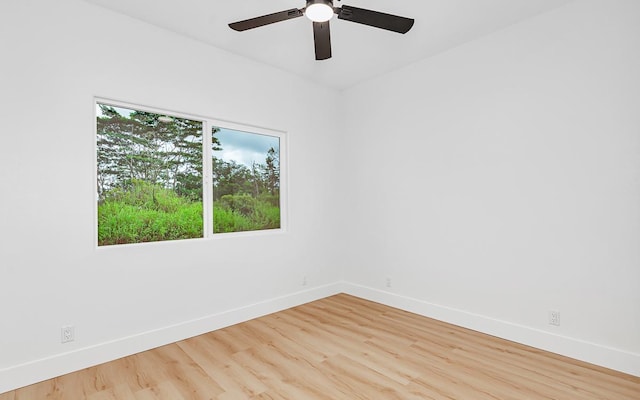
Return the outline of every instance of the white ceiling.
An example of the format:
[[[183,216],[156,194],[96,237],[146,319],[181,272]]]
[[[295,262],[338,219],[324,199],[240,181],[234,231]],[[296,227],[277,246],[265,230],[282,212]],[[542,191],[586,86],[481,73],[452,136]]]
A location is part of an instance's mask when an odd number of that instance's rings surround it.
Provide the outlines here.
[[[324,61],[315,61],[311,20],[302,17],[242,32],[230,30],[228,23],[288,9],[305,7],[306,0],[85,0],[223,49],[282,69],[333,88],[342,89],[430,56],[567,3],[573,0],[346,0],[347,5],[415,18],[414,28],[405,35],[378,29],[334,18],[331,22],[332,58]],[[341,6],[345,1],[334,0],[334,6]]]

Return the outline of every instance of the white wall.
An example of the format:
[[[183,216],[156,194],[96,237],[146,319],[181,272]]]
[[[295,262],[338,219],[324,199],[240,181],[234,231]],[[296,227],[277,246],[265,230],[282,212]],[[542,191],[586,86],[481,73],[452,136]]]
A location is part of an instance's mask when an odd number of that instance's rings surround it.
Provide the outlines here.
[[[346,281],[352,283],[349,292],[522,342],[640,375],[640,1],[584,1],[576,2],[348,90],[344,94],[346,122],[343,161],[345,199],[351,199],[348,218],[355,240],[344,250],[347,266]],[[547,311],[561,310],[561,327],[548,326]]]
[[[329,107],[329,115],[337,114],[338,93],[304,81],[290,74],[261,65],[92,5],[77,0],[3,2],[0,17],[0,229],[0,392],[82,367],[334,293],[340,276],[335,255],[331,252],[333,223],[334,143],[339,131],[337,122],[316,116],[307,110]],[[189,241],[95,249],[94,96],[103,97],[287,131],[290,154],[289,228],[286,234],[226,239]],[[67,324],[76,325],[76,342],[60,344],[60,327]],[[309,286],[301,286],[306,274]]]

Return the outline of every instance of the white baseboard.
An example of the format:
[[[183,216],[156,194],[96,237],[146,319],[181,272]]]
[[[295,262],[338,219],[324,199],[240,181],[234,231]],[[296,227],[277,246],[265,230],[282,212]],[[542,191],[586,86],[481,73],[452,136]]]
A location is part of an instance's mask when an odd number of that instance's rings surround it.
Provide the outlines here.
[[[58,354],[0,370],[0,394],[25,386],[55,377],[161,346],[232,325],[343,292],[342,283],[335,283],[302,291],[234,309],[150,331],[79,349],[70,352]]]
[[[372,288],[344,282],[343,287],[344,293],[442,321],[547,351],[640,377],[640,354],[633,353],[613,348],[520,325],[464,311],[435,304],[420,300]]]

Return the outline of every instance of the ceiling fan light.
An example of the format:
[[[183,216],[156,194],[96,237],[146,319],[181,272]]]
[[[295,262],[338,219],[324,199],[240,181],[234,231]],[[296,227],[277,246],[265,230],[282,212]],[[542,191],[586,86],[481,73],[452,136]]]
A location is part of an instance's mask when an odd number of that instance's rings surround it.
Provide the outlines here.
[[[309,1],[305,10],[305,16],[312,21],[317,22],[324,22],[328,21],[333,17],[334,13],[333,7],[329,1],[317,0],[313,1]]]

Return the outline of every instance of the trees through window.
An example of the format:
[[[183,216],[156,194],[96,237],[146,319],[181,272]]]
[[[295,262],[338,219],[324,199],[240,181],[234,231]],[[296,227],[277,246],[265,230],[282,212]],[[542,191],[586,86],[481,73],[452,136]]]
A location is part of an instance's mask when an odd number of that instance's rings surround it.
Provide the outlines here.
[[[275,137],[215,127],[212,129],[213,145],[213,224],[215,233],[231,232],[280,228],[280,181],[279,138]]]
[[[98,101],[96,105],[98,246],[209,237],[213,234],[275,229],[281,228],[281,199],[280,154],[282,135],[278,133],[237,129],[209,119],[195,119],[138,109],[133,107]]]

